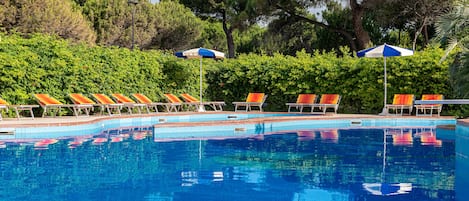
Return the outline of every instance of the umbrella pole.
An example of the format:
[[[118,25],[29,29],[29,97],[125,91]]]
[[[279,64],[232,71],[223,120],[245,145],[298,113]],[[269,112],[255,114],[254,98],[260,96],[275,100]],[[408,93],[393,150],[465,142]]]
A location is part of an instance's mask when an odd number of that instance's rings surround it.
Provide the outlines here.
[[[381,113],[379,114],[382,115],[386,115],[388,114],[388,110],[386,109],[387,99],[387,77],[386,62],[386,58],[384,55],[383,59],[384,57],[384,100],[383,109]]]
[[[382,176],[381,174],[382,178],[382,182],[385,182],[385,177],[386,161],[386,153],[387,141],[386,143],[387,132],[385,129],[384,131],[383,148],[383,161]]]
[[[387,76],[386,61],[386,57],[384,57],[384,107],[387,103]]]
[[[203,105],[202,101],[203,103],[202,87],[202,82],[203,84],[202,77],[203,77],[202,74],[203,74],[202,69],[202,61],[203,57],[200,57],[200,68],[199,71],[200,69],[199,85],[200,83],[199,88],[199,99],[200,97],[199,101],[200,103],[199,105],[198,112],[205,112],[205,107],[204,109]]]

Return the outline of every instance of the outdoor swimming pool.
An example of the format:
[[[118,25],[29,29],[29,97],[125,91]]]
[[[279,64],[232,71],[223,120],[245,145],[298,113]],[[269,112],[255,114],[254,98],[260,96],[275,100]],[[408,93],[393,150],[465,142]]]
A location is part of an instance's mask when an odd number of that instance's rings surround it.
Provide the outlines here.
[[[323,128],[308,121],[292,123],[280,122],[256,130],[256,124],[246,126],[242,133],[227,129],[219,135],[230,134],[224,138],[215,138],[209,128],[205,128],[210,135],[195,137],[194,133],[203,135],[203,131],[190,132],[185,128],[173,128],[174,139],[166,136],[165,129],[146,126],[123,129],[109,129],[97,135],[79,135],[58,139],[45,139],[30,141],[2,141],[0,152],[0,200],[296,200],[464,200],[469,194],[465,187],[469,186],[469,147],[469,128],[457,125],[456,130],[436,129],[436,122],[424,123],[405,121],[397,123],[392,119],[386,127],[379,121],[362,121],[360,126],[352,124],[342,127],[339,120],[322,122]],[[182,133],[192,139],[181,140]]]

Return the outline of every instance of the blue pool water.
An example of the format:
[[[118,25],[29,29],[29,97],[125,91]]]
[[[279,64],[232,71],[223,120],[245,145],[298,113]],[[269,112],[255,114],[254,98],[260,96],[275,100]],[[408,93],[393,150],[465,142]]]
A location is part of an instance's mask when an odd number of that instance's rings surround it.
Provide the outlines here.
[[[431,125],[425,125],[421,127],[397,126],[375,128],[349,127],[338,129],[327,126],[323,128],[309,127],[300,124],[296,130],[292,127],[267,126],[267,132],[249,135],[231,136],[226,139],[200,138],[196,140],[181,140],[173,141],[169,138],[163,138],[151,127],[140,127],[124,129],[110,129],[97,135],[80,135],[55,139],[4,141],[0,143],[0,200],[174,200],[283,200],[294,201],[301,200],[340,201],[409,200],[431,201],[435,200],[464,200],[469,196],[465,187],[469,186],[469,145],[469,129],[458,125],[456,130],[443,130]],[[173,128],[176,136],[179,132],[190,133],[183,129]]]

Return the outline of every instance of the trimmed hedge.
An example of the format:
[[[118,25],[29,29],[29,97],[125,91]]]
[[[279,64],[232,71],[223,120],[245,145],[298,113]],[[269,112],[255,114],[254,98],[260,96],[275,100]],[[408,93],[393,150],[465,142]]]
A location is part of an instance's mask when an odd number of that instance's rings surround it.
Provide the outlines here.
[[[163,101],[162,93],[180,93],[184,92],[198,94],[198,80],[199,70],[197,61],[179,59],[170,54],[157,51],[131,51],[125,48],[112,47],[108,48],[96,46],[90,47],[84,44],[73,45],[66,41],[49,36],[41,35],[35,35],[30,38],[26,39],[16,35],[0,35],[0,96],[13,104],[31,104],[36,102],[31,94],[38,93],[47,93],[65,103],[69,102],[68,93],[82,93],[88,95],[92,93],[121,93],[129,95],[137,92],[145,94],[155,101]]]
[[[337,57],[334,52],[316,52],[312,55],[302,52],[298,52],[296,57],[286,56],[277,54],[272,57],[263,55],[242,55],[234,60],[226,60],[208,73],[209,90],[207,90],[210,97],[215,97],[229,102],[243,100],[249,92],[264,92],[270,95],[267,100],[267,111],[286,111],[285,102],[295,102],[298,93],[313,93],[317,94],[332,93],[337,93],[342,95],[339,111],[343,113],[377,113],[383,108],[384,84],[383,58],[358,58],[354,56]],[[448,82],[448,62],[439,63],[443,50],[436,47],[431,47],[421,52],[416,52],[414,56],[404,57],[395,57],[387,58],[388,98],[388,104],[392,101],[393,94],[400,93],[413,93],[419,98],[422,93],[442,93],[447,97],[451,97],[451,90]],[[343,49],[343,55],[350,55],[347,49]]]
[[[36,103],[31,94],[38,93],[47,93],[64,102],[70,102],[66,96],[70,93],[118,93],[129,94],[138,92],[146,94],[155,101],[163,101],[162,93],[190,93],[198,96],[199,60],[186,60],[177,58],[168,52],[130,50],[126,48],[91,46],[83,44],[71,44],[67,41],[44,35],[34,35],[27,39],[16,35],[0,35],[0,96],[13,104],[27,104]],[[383,105],[383,58],[357,58],[353,56],[337,57],[335,52],[316,52],[312,55],[299,51],[296,57],[277,54],[272,56],[249,54],[240,56],[236,59],[213,60],[203,59],[205,100],[225,100],[230,110],[231,102],[244,100],[249,92],[264,92],[268,94],[266,111],[286,111],[285,102],[295,102],[298,93],[338,93],[342,95],[341,105],[339,109],[341,113],[378,113]],[[394,93],[414,93],[418,98],[425,93],[442,93],[448,98],[453,98],[448,78],[448,62],[439,63],[443,50],[437,47],[430,47],[409,57],[393,57],[387,59],[388,79],[388,102],[390,102]],[[350,55],[349,51],[344,48],[341,54]],[[455,108],[456,114],[461,108]]]

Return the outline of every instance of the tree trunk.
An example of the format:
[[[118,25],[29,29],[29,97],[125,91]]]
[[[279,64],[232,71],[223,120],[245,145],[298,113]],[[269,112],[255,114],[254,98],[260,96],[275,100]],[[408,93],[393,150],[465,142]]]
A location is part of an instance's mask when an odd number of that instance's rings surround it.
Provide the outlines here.
[[[367,48],[371,41],[370,37],[367,31],[364,29],[363,24],[363,17],[365,13],[365,8],[357,3],[357,0],[350,0],[350,3],[352,15],[352,20],[354,31],[356,37],[356,41],[358,46],[358,48],[363,49]],[[364,4],[368,1],[364,0],[361,3]]]
[[[413,46],[413,50],[414,52],[416,48],[416,44],[418,37],[422,31],[427,22],[427,17],[424,17],[423,23],[422,24],[418,30],[416,32],[414,36],[413,44],[412,48]]]
[[[228,27],[226,16],[226,14],[227,13],[223,12],[223,21],[222,23],[224,32],[226,36],[227,43],[228,49],[228,58],[234,58],[235,56],[235,50],[233,37],[232,33],[232,29]]]
[[[428,32],[428,26],[426,25],[424,25],[424,30],[423,31],[425,38],[425,47],[427,45],[429,41]]]
[[[396,43],[400,45],[401,43],[401,30],[399,27],[398,31],[399,29],[398,34],[398,43]]]

